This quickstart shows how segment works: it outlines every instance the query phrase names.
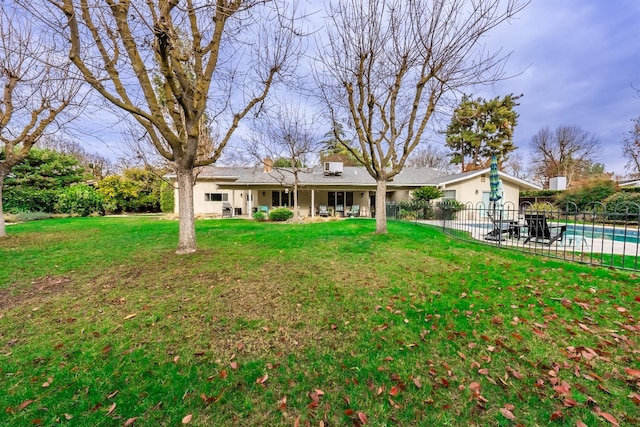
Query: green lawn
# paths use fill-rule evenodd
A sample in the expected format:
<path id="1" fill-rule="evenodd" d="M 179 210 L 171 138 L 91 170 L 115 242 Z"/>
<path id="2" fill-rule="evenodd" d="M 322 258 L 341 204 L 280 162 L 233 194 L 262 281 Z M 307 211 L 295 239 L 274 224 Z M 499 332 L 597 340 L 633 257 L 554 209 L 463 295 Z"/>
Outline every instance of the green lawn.
<path id="1" fill-rule="evenodd" d="M 178 223 L 156 217 L 55 219 L 8 226 L 9 237 L 0 241 L 0 425 L 139 426 L 277 426 L 312 425 L 525 426 L 640 425 L 640 279 L 637 274 L 556 261 L 455 240 L 434 229 L 406 223 L 389 223 L 389 235 L 374 235 L 375 221 L 361 219 L 297 225 L 233 220 L 198 221 L 198 253 L 188 256 L 175 256 Z"/>

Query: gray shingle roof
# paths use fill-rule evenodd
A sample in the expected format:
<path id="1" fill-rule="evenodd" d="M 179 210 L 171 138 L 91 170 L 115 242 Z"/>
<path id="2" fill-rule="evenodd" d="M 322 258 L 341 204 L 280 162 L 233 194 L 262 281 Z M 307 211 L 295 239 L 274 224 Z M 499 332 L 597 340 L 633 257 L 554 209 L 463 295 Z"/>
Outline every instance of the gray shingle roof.
<path id="1" fill-rule="evenodd" d="M 292 185 L 294 180 L 293 175 L 293 170 L 289 168 L 274 169 L 270 172 L 265 172 L 259 167 L 229 167 L 207 166 L 198 175 L 199 180 L 212 180 L 227 181 L 224 185 L 235 186 L 249 186 Z M 317 167 L 306 170 L 300 172 L 298 177 L 300 185 L 315 186 L 375 186 L 375 181 L 369 174 L 364 167 L 358 167 L 344 166 L 342 174 L 338 175 L 325 175 L 322 167 Z M 407 186 L 411 187 L 431 185 L 435 182 L 436 178 L 441 177 L 444 173 L 432 168 L 411 168 L 407 167 L 390 182 L 387 186 Z"/>
<path id="2" fill-rule="evenodd" d="M 198 176 L 199 180 L 219 181 L 226 187 L 250 186 L 257 187 L 292 186 L 294 181 L 292 168 L 275 168 L 270 172 L 264 172 L 262 167 L 233 167 L 205 166 Z M 325 175 L 321 165 L 299 172 L 299 185 L 303 186 L 324 187 L 337 187 L 341 186 L 360 187 L 375 187 L 376 183 L 364 167 L 344 166 L 342 174 L 338 175 Z M 396 187 L 404 187 L 415 188 L 423 186 L 438 186 L 460 181 L 484 173 L 489 174 L 489 169 L 472 171 L 453 175 L 448 175 L 434 168 L 420 168 L 406 167 L 386 185 L 391 188 Z M 508 175 L 502 172 L 501 177 L 517 182 L 526 188 L 540 188 L 537 185 Z"/>

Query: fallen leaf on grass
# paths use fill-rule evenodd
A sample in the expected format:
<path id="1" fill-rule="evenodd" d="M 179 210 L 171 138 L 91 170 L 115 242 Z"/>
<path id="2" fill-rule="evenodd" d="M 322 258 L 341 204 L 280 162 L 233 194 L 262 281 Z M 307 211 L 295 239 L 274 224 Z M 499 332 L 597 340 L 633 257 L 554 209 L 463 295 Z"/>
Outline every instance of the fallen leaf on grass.
<path id="1" fill-rule="evenodd" d="M 551 421 L 555 421 L 555 420 L 563 418 L 563 414 L 562 414 L 561 410 L 556 410 L 556 411 L 552 413 L 550 419 Z"/>
<path id="2" fill-rule="evenodd" d="M 481 387 L 479 383 L 475 382 L 473 382 L 469 384 L 469 389 L 474 392 L 479 391 Z"/>
<path id="3" fill-rule="evenodd" d="M 286 408 L 287 397 L 285 395 L 282 399 L 278 400 L 278 408 L 280 411 L 284 411 Z"/>
<path id="4" fill-rule="evenodd" d="M 187 424 L 191 421 L 193 416 L 192 414 L 189 414 L 182 418 L 182 424 Z"/>
<path id="5" fill-rule="evenodd" d="M 106 415 L 108 416 L 109 415 L 114 411 L 116 407 L 116 403 L 113 403 L 109 408 Z"/>
<path id="6" fill-rule="evenodd" d="M 393 386 L 390 391 L 389 394 L 394 397 L 398 395 L 400 390 L 397 386 Z"/>
<path id="7" fill-rule="evenodd" d="M 24 409 L 28 406 L 34 402 L 34 400 L 27 400 L 23 402 L 18 406 L 17 411 L 20 411 Z"/>
<path id="8" fill-rule="evenodd" d="M 598 412 L 598 414 L 604 418 L 610 423 L 615 426 L 619 426 L 619 424 L 615 418 L 611 414 L 603 412 Z"/>
<path id="9" fill-rule="evenodd" d="M 123 426 L 126 427 L 133 425 L 133 424 L 137 419 L 137 417 L 133 417 L 126 420 Z"/>
<path id="10" fill-rule="evenodd" d="M 579 419 L 576 423 L 576 427 L 588 427 L 585 423 L 580 420 Z"/>
<path id="11" fill-rule="evenodd" d="M 127 320 L 133 318 L 137 316 L 137 313 L 134 313 L 130 314 L 124 317 L 124 320 Z"/>
<path id="12" fill-rule="evenodd" d="M 231 369 L 236 370 L 238 369 L 238 363 L 234 361 L 230 363 L 230 365 Z"/>
<path id="13" fill-rule="evenodd" d="M 256 379 L 256 383 L 259 384 L 264 384 L 268 379 L 268 373 L 263 376 Z"/>
<path id="14" fill-rule="evenodd" d="M 366 414 L 365 414 L 362 412 L 357 412 L 358 419 L 359 419 L 362 425 L 366 425 L 368 421 L 367 418 Z"/>
<path id="15" fill-rule="evenodd" d="M 640 378 L 640 370 L 636 369 L 628 368 L 626 368 L 624 369 L 627 374 L 635 377 Z"/>
<path id="16" fill-rule="evenodd" d="M 515 416 L 510 410 L 505 408 L 501 408 L 500 411 L 504 417 L 508 419 L 509 420 L 513 421 L 515 420 Z"/>
<path id="17" fill-rule="evenodd" d="M 413 380 L 415 386 L 419 389 L 422 387 L 421 383 L 419 379 L 420 378 L 414 377 Z"/>

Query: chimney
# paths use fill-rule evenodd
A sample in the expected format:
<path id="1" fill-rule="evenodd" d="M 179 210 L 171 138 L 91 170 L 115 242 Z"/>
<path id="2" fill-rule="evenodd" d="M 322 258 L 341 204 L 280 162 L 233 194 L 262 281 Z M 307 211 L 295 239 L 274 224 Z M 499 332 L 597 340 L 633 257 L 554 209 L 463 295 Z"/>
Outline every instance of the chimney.
<path id="1" fill-rule="evenodd" d="M 268 173 L 272 171 L 273 165 L 273 161 L 270 157 L 266 157 L 263 161 L 263 171 L 264 173 Z"/>

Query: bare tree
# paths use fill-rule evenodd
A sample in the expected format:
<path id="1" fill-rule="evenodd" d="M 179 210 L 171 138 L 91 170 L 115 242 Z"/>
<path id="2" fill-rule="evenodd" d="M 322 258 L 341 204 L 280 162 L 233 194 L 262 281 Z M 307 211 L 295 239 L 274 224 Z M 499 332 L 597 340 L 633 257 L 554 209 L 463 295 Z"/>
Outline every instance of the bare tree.
<path id="1" fill-rule="evenodd" d="M 407 160 L 407 165 L 413 167 L 428 167 L 437 169 L 445 173 L 449 174 L 453 173 L 455 167 L 451 162 L 451 157 L 450 152 L 443 148 L 439 148 L 433 145 L 427 145 L 423 148 L 418 148 L 413 151 Z"/>
<path id="2" fill-rule="evenodd" d="M 41 1 L 18 0 L 49 23 L 55 16 L 61 20 L 51 26 L 64 29 L 69 43 L 69 57 L 93 89 L 118 108 L 130 114 L 143 129 L 158 153 L 175 165 L 178 185 L 179 237 L 177 254 L 196 252 L 196 242 L 193 199 L 194 169 L 217 161 L 240 122 L 248 113 L 263 102 L 274 84 L 289 74 L 299 53 L 300 32 L 295 28 L 294 6 L 284 0 L 217 0 L 213 1 L 177 0 L 146 1 L 138 0 L 105 1 L 77 0 L 45 0 L 54 10 L 42 10 Z M 201 119 L 207 108 L 211 109 L 211 118 L 222 129 L 220 138 L 208 158 L 198 158 L 198 150 L 201 145 Z"/>
<path id="3" fill-rule="evenodd" d="M 2 190 L 5 179 L 13 167 L 24 160 L 33 146 L 46 132 L 55 132 L 67 121 L 72 120 L 71 107 L 80 89 L 79 81 L 70 74 L 70 63 L 56 54 L 55 45 L 51 40 L 37 34 L 30 26 L 29 21 L 22 19 L 0 3 L 0 84 L 3 88 L 0 103 L 0 237 L 6 237 L 6 232 L 2 204 Z"/>
<path id="4" fill-rule="evenodd" d="M 319 141 L 318 126 L 300 104 L 292 104 L 278 103 L 278 106 L 261 115 L 252 125 L 252 134 L 248 147 L 252 156 L 264 165 L 285 187 L 292 182 L 294 219 L 299 219 L 298 193 L 300 186 L 300 175 L 309 169 L 314 156 L 318 152 L 321 145 Z"/>
<path id="5" fill-rule="evenodd" d="M 640 117 L 632 120 L 633 124 L 633 129 L 629 132 L 629 136 L 626 137 L 623 142 L 623 153 L 628 161 L 624 168 L 629 172 L 631 177 L 640 177 Z"/>
<path id="6" fill-rule="evenodd" d="M 515 150 L 503 164 L 503 170 L 509 174 L 517 178 L 522 179 L 527 179 L 528 176 L 527 169 L 525 166 L 525 162 L 522 153 L 517 150 Z"/>
<path id="7" fill-rule="evenodd" d="M 59 135 L 45 135 L 39 140 L 38 145 L 40 148 L 47 149 L 61 153 L 70 155 L 77 159 L 82 167 L 88 172 L 92 174 L 95 179 L 99 180 L 112 173 L 113 173 L 113 166 L 110 160 L 96 153 L 89 152 L 78 142 L 67 137 Z"/>
<path id="8" fill-rule="evenodd" d="M 581 171 L 587 170 L 597 157 L 601 149 L 600 143 L 596 136 L 576 126 L 569 126 L 563 125 L 557 127 L 553 132 L 548 126 L 541 129 L 533 136 L 530 147 L 531 159 L 531 175 L 533 180 L 547 188 L 552 177 L 563 176 L 567 178 L 567 186 L 570 186 L 572 181 L 581 178 Z"/>
<path id="9" fill-rule="evenodd" d="M 480 0 L 472 2 L 464 0 L 343 0 L 332 2 L 329 7 L 328 40 L 319 52 L 321 66 L 317 73 L 317 79 L 332 122 L 342 122 L 355 131 L 357 142 L 350 150 L 376 181 L 376 233 L 387 233 L 385 204 L 387 182 L 402 171 L 409 156 L 421 140 L 427 125 L 439 106 L 452 94 L 463 90 L 471 85 L 492 82 L 501 77 L 502 65 L 506 57 L 499 53 L 487 53 L 482 49 L 481 38 L 498 25 L 512 17 L 526 6 L 526 0 Z"/>

